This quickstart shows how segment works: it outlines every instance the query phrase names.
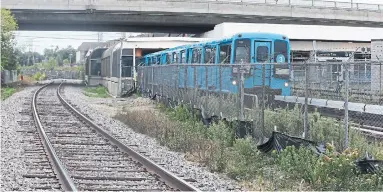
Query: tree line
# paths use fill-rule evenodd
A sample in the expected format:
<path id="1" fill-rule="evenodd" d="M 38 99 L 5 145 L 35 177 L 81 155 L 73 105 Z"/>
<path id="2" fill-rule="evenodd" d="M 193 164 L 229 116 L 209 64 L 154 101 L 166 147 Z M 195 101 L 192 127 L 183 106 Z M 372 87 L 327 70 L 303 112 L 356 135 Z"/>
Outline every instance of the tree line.
<path id="1" fill-rule="evenodd" d="M 58 66 L 62 66 L 65 64 L 75 63 L 76 59 L 76 49 L 70 46 L 61 49 L 57 46 L 54 48 L 49 49 L 49 48 L 44 49 L 44 54 L 37 53 L 39 52 L 24 51 L 21 49 L 16 47 L 16 42 L 14 33 L 18 28 L 17 22 L 9 10 L 1 9 L 1 61 L 0 65 L 2 70 L 17 70 L 21 66 L 30 66 L 36 63 L 50 63 L 54 62 Z"/>
<path id="2" fill-rule="evenodd" d="M 57 47 L 50 49 L 46 48 L 45 47 L 43 55 L 37 52 L 24 52 L 17 48 L 14 54 L 16 55 L 17 61 L 20 66 L 30 66 L 36 63 L 40 63 L 47 62 L 50 60 L 54 60 L 56 62 L 57 66 L 61 66 L 73 63 L 76 61 L 76 49 L 75 49 L 71 46 L 64 48 L 59 49 L 58 45 Z"/>

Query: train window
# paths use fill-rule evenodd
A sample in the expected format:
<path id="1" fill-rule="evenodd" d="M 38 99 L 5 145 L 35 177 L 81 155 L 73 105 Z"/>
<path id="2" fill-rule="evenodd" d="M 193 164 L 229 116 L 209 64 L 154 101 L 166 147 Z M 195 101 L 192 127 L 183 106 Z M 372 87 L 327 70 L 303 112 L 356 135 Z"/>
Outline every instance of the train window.
<path id="1" fill-rule="evenodd" d="M 192 64 L 200 64 L 201 62 L 201 49 L 193 49 L 192 54 Z"/>
<path id="2" fill-rule="evenodd" d="M 265 62 L 269 61 L 269 48 L 266 46 L 258 46 L 256 50 L 256 58 L 257 62 Z"/>
<path id="3" fill-rule="evenodd" d="M 181 65 L 182 63 L 186 63 L 187 59 L 186 55 L 186 51 L 184 49 L 183 51 L 181 51 L 180 57 L 180 61 Z"/>
<path id="4" fill-rule="evenodd" d="M 210 64 L 215 63 L 216 49 L 215 47 L 205 47 L 204 58 L 204 63 L 206 64 Z"/>
<path id="5" fill-rule="evenodd" d="M 283 55 L 287 60 L 287 55 L 288 47 L 287 42 L 282 40 L 275 40 L 274 45 L 274 61 L 278 61 L 277 60 L 278 55 Z"/>
<path id="6" fill-rule="evenodd" d="M 171 64 L 172 54 L 170 53 L 168 54 L 166 54 L 166 64 Z"/>
<path id="7" fill-rule="evenodd" d="M 227 45 L 221 45 L 220 48 L 219 60 L 221 64 L 228 64 L 230 63 L 231 55 L 231 45 L 229 44 L 225 44 Z"/>
<path id="8" fill-rule="evenodd" d="M 156 65 L 162 64 L 161 63 L 161 56 L 157 56 L 155 59 L 156 61 Z"/>
<path id="9" fill-rule="evenodd" d="M 173 61 L 172 59 L 173 63 L 178 63 L 178 54 L 175 52 L 173 52 Z"/>
<path id="10" fill-rule="evenodd" d="M 250 39 L 237 39 L 235 42 L 235 59 L 234 57 L 235 63 L 249 63 L 250 61 Z"/>

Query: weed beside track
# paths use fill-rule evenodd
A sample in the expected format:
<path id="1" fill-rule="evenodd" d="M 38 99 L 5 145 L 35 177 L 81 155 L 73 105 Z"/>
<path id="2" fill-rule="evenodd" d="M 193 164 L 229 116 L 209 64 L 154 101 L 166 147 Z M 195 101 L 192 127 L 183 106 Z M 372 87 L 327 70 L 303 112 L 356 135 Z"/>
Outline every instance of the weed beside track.
<path id="1" fill-rule="evenodd" d="M 173 150 L 183 152 L 187 159 L 204 164 L 213 172 L 222 172 L 232 178 L 240 181 L 250 190 L 383 190 L 382 174 L 366 175 L 360 175 L 354 164 L 355 160 L 362 157 L 366 151 L 381 159 L 383 148 L 381 143 L 368 141 L 364 136 L 355 132 L 350 133 L 352 149 L 348 149 L 340 153 L 336 152 L 336 148 L 340 149 L 343 140 L 338 137 L 339 128 L 335 121 L 312 114 L 310 116 L 313 131 L 312 138 L 328 142 L 327 149 L 327 155 L 319 157 L 308 150 L 303 148 L 299 149 L 289 148 L 278 154 L 264 154 L 257 150 L 252 138 L 239 139 L 234 137 L 234 130 L 222 122 L 206 127 L 191 116 L 191 112 L 180 105 L 174 109 L 170 109 L 160 104 L 156 109 L 138 110 L 125 109 L 119 114 L 115 118 L 123 122 L 136 131 L 155 138 L 163 145 Z M 274 126 L 279 126 L 283 132 L 294 134 L 294 130 L 300 122 L 294 116 L 294 111 L 282 111 L 276 112 L 268 111 L 266 119 L 267 132 L 271 132 Z M 283 121 L 283 118 L 289 119 L 289 121 Z M 284 124 L 279 122 L 289 122 Z"/>

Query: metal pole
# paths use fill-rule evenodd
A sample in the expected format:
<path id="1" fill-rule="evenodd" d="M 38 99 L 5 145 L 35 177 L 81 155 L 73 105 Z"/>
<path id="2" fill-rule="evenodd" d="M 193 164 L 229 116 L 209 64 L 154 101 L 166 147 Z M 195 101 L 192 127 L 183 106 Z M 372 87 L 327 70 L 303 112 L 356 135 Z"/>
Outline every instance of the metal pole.
<path id="1" fill-rule="evenodd" d="M 344 124 L 345 136 L 344 147 L 345 149 L 348 148 L 348 98 L 349 92 L 348 94 L 349 88 L 349 78 L 348 65 L 349 64 L 345 63 L 345 93 L 344 116 Z"/>
<path id="2" fill-rule="evenodd" d="M 305 64 L 305 96 L 304 113 L 304 137 L 305 139 L 309 139 L 309 135 L 308 118 L 308 94 L 309 80 L 308 69 L 308 65 L 306 61 Z"/>
<path id="3" fill-rule="evenodd" d="M 222 88 L 222 67 L 223 66 L 219 65 L 219 94 L 220 94 L 219 98 L 220 96 L 219 103 L 220 101 L 219 106 L 219 112 L 222 113 L 222 109 L 221 108 L 223 99 Z"/>
<path id="4" fill-rule="evenodd" d="M 121 66 L 122 68 L 122 54 L 123 44 L 123 40 L 122 38 L 120 39 L 121 45 L 120 49 L 119 62 L 119 74 L 118 87 L 118 91 L 117 95 L 118 97 L 121 93 L 121 84 L 122 70 Z"/>
<path id="5" fill-rule="evenodd" d="M 382 64 L 383 63 L 379 62 L 379 78 L 380 76 L 379 81 L 379 98 L 381 98 L 382 94 Z M 381 104 L 381 99 L 379 99 L 379 104 Z"/>
<path id="6" fill-rule="evenodd" d="M 152 86 L 151 90 L 152 96 L 153 98 L 154 90 L 154 66 L 151 66 L 151 88 Z"/>
<path id="7" fill-rule="evenodd" d="M 244 121 L 244 72 L 243 70 L 245 69 L 241 69 L 240 72 L 240 85 L 239 83 L 240 87 L 240 120 Z M 242 65 L 241 68 L 243 67 Z"/>
<path id="8" fill-rule="evenodd" d="M 264 123 L 264 118 L 265 102 L 265 90 L 266 92 L 265 87 L 265 64 L 262 64 L 262 91 L 261 98 L 262 102 L 261 107 L 261 124 L 260 122 L 261 126 L 261 140 L 262 138 L 261 142 L 263 143 L 264 131 L 265 130 Z"/>

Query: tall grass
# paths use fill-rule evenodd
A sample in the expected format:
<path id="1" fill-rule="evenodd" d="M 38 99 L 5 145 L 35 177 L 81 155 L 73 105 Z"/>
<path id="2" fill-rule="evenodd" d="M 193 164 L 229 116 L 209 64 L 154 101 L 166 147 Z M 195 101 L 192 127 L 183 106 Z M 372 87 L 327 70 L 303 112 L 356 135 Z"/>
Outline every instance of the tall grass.
<path id="1" fill-rule="evenodd" d="M 4 100 L 12 95 L 17 91 L 16 88 L 10 87 L 1 87 L 1 99 Z"/>
<path id="2" fill-rule="evenodd" d="M 328 144 L 328 156 L 318 157 L 310 151 L 305 149 L 294 149 L 288 148 L 278 155 L 271 155 L 262 153 L 256 149 L 255 141 L 251 138 L 240 139 L 234 137 L 234 128 L 223 122 L 218 123 L 207 127 L 193 117 L 188 109 L 181 105 L 172 110 L 160 104 L 156 110 L 142 110 L 136 111 L 126 110 L 118 114 L 115 118 L 127 124 L 136 131 L 156 138 L 159 142 L 172 150 L 184 152 L 189 160 L 200 162 L 205 165 L 213 172 L 221 172 L 236 180 L 246 183 L 250 190 L 366 190 L 381 190 L 381 175 L 359 175 L 353 164 L 354 160 L 363 156 L 363 151 L 367 151 L 379 156 L 383 149 L 380 144 L 368 144 L 364 136 L 352 133 L 350 141 L 353 148 L 350 152 L 338 153 L 334 152 L 335 146 Z M 289 110 L 282 109 L 274 111 L 267 110 L 265 117 L 266 132 L 270 133 L 277 126 L 278 130 L 295 135 L 301 132 L 302 123 L 298 113 L 299 109 Z M 311 139 L 334 143 L 340 147 L 342 133 L 336 120 L 325 118 L 314 113 L 310 115 Z"/>
<path id="3" fill-rule="evenodd" d="M 109 96 L 106 88 L 102 86 L 96 86 L 98 87 L 86 88 L 82 89 L 84 90 L 83 94 L 89 97 L 106 98 L 110 97 Z"/>

